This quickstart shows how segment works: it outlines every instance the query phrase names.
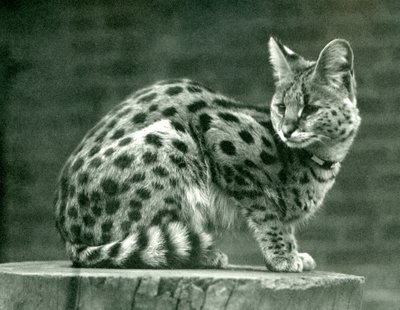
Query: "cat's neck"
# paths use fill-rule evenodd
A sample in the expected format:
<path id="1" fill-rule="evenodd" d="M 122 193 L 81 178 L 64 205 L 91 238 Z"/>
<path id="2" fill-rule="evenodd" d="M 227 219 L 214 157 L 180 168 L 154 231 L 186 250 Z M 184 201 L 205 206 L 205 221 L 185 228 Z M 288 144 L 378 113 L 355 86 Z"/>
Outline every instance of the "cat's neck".
<path id="1" fill-rule="evenodd" d="M 307 147 L 306 151 L 312 155 L 326 162 L 341 163 L 345 158 L 353 141 L 354 137 L 353 135 L 343 141 L 335 142 L 326 142 L 322 143 L 322 142 L 315 143 Z"/>

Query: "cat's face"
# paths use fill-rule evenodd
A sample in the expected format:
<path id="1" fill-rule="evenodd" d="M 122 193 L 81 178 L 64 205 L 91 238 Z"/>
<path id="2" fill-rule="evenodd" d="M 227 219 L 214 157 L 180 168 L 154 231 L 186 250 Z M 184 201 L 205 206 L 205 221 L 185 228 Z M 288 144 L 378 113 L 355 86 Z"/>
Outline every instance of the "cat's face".
<path id="1" fill-rule="evenodd" d="M 307 61 L 283 45 L 271 38 L 269 45 L 274 74 L 276 81 L 276 91 L 271 102 L 271 117 L 274 128 L 283 142 L 292 148 L 304 148 L 315 143 L 330 144 L 340 143 L 353 138 L 356 132 L 360 122 L 358 110 L 356 106 L 354 73 L 353 68 L 353 54 L 349 44 L 343 40 L 335 40 L 328 44 L 322 51 L 317 62 Z"/>

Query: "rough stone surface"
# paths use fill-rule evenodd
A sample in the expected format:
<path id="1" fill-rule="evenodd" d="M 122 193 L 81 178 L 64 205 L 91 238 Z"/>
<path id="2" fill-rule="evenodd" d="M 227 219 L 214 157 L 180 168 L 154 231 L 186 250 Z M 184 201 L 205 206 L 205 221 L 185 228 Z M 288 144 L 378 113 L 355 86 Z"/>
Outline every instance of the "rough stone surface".
<path id="1" fill-rule="evenodd" d="M 226 270 L 128 270 L 71 268 L 69 262 L 60 261 L 0 264 L 0 309 L 153 309 L 227 309 L 231 310 L 272 309 L 318 310 L 322 309 L 341 310 L 361 309 L 362 289 L 365 278 L 351 275 L 316 271 L 298 274 L 272 273 L 261 267 L 233 266 Z"/>

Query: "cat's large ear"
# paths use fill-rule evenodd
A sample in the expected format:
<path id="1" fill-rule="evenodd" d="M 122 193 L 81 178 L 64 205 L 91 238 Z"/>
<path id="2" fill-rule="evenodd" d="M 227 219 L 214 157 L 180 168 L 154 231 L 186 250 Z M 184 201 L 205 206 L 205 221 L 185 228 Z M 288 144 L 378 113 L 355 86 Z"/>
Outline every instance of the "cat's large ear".
<path id="1" fill-rule="evenodd" d="M 299 62 L 304 61 L 304 59 L 300 56 L 277 40 L 271 37 L 269 41 L 270 62 L 271 62 L 275 79 L 278 81 L 290 76 L 296 68 Z"/>
<path id="2" fill-rule="evenodd" d="M 341 39 L 335 39 L 326 45 L 319 55 L 314 71 L 314 78 L 315 80 L 334 87 L 338 87 L 344 84 L 348 83 L 349 78 L 353 78 L 353 52 L 348 41 Z M 348 89 L 348 84 L 344 86 Z"/>

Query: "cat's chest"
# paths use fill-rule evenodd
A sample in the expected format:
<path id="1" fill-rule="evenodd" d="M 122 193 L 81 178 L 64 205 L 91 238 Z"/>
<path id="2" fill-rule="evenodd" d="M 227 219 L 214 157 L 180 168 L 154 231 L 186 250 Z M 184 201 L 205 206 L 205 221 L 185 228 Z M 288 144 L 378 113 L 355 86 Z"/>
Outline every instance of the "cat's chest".
<path id="1" fill-rule="evenodd" d="M 321 206 L 326 194 L 334 184 L 335 179 L 335 175 L 338 171 L 336 169 L 332 170 L 325 170 L 307 166 L 305 167 L 298 167 L 285 171 L 285 177 L 282 176 L 284 172 L 280 172 L 275 179 L 276 181 L 272 186 L 275 193 L 273 201 L 274 203 L 279 205 L 280 210 L 284 209 L 285 210 L 282 215 L 282 219 L 289 221 L 301 219 L 307 217 L 312 214 Z"/>

